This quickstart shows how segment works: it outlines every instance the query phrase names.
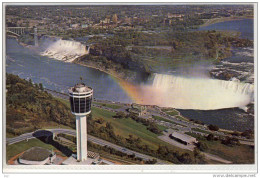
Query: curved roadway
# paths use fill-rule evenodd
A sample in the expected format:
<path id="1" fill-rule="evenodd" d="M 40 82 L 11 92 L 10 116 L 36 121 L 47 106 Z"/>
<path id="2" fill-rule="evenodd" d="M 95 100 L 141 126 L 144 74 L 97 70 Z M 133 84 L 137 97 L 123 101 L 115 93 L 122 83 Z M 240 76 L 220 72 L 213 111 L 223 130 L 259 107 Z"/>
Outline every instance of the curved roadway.
<path id="1" fill-rule="evenodd" d="M 117 145 L 101 139 L 90 135 L 88 135 L 88 140 L 96 144 L 103 146 L 107 145 L 107 146 L 115 149 L 122 152 L 129 154 L 129 155 L 134 154 L 136 155 L 134 156 L 141 158 L 145 160 L 149 160 L 156 159 L 157 161 L 156 165 L 157 164 L 171 164 L 170 162 L 164 161 L 147 155 L 131 150 L 124 147 L 120 146 Z M 23 134 L 17 137 L 11 138 L 7 138 L 6 140 L 9 145 L 19 142 L 24 141 L 22 140 L 27 140 L 35 138 L 33 135 L 34 132 L 29 133 Z M 74 136 L 76 136 L 76 132 L 75 130 L 65 129 L 45 129 L 51 131 L 52 133 L 57 134 L 62 133 Z"/>

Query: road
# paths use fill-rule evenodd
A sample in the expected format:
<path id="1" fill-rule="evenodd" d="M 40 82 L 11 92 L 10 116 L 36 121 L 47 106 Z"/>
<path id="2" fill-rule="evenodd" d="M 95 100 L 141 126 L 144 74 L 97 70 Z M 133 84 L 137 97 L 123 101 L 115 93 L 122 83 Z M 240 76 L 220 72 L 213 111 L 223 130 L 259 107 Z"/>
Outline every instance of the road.
<path id="1" fill-rule="evenodd" d="M 148 160 L 157 159 L 157 163 L 155 164 L 170 164 L 169 162 L 158 159 L 141 153 L 128 149 L 124 147 L 120 146 L 117 145 L 93 136 L 89 135 L 88 136 L 88 140 L 96 144 L 103 146 L 107 145 L 107 146 L 115 149 L 122 152 L 129 154 L 129 155 L 134 154 L 135 154 L 136 157 L 139 157 L 145 160 Z M 6 140 L 9 145 L 12 144 L 25 140 L 35 138 L 33 135 L 34 132 L 29 133 L 23 134 L 17 137 L 11 138 L 7 138 L 7 140 Z M 45 129 L 48 130 L 55 134 L 61 133 L 68 134 L 73 136 L 77 135 L 76 134 L 75 130 L 65 129 Z"/>
<path id="2" fill-rule="evenodd" d="M 232 162 L 219 157 L 218 156 L 203 152 L 200 152 L 208 159 L 209 159 L 213 160 L 227 164 L 232 164 Z"/>
<path id="3" fill-rule="evenodd" d="M 201 125 L 191 122 L 182 120 L 177 118 L 177 117 L 169 115 L 168 113 L 162 111 L 160 107 L 154 106 L 156 107 L 148 107 L 148 112 L 152 115 L 159 116 L 171 121 L 175 122 L 177 124 L 170 124 L 172 123 L 162 121 L 154 120 L 157 124 L 165 126 L 170 128 L 174 128 L 178 129 L 180 133 L 190 132 L 199 133 L 197 134 L 205 135 L 204 133 L 192 130 L 192 128 L 198 128 L 202 130 L 202 131 L 211 132 L 212 134 L 224 137 L 229 136 L 224 133 L 219 131 L 210 131 L 205 125 Z M 118 111 L 126 112 L 126 109 L 130 107 L 130 104 L 126 104 L 118 102 L 114 102 L 103 100 L 94 100 L 101 103 L 112 104 L 117 104 L 122 106 L 123 107 L 117 109 L 113 109 L 108 107 L 96 104 L 93 103 L 93 106 L 113 112 L 120 112 Z M 250 145 L 254 145 L 254 140 L 236 136 L 231 136 L 238 139 L 240 139 L 239 140 L 241 144 Z M 63 99 L 68 100 L 68 94 L 56 92 L 51 90 L 46 89 L 48 92 L 55 96 Z M 183 125 L 187 127 L 185 127 L 181 126 Z"/>
<path id="4" fill-rule="evenodd" d="M 199 134 L 204 136 L 207 135 L 207 134 L 193 130 L 191 129 L 196 128 L 198 128 L 204 131 L 213 133 L 214 135 L 223 136 L 221 137 L 226 136 L 226 134 L 222 132 L 217 131 L 213 132 L 208 129 L 207 126 L 200 125 L 192 122 L 182 120 L 174 116 L 172 116 L 167 113 L 162 111 L 161 108 L 157 107 L 148 107 L 148 110 L 151 115 L 162 117 L 167 120 L 175 122 L 177 124 L 173 124 L 169 122 L 160 121 L 155 119 L 154 120 L 157 124 L 165 126 L 170 128 L 174 128 L 178 129 L 181 133 L 185 134 L 185 132 L 191 132 Z M 122 106 L 121 108 L 115 109 L 109 108 L 105 106 L 101 105 L 93 104 L 93 106 L 97 107 L 114 112 L 123 111 L 124 113 L 128 107 L 129 109 L 130 105 L 119 103 L 115 103 Z M 231 162 L 227 160 L 221 158 L 217 156 L 206 153 L 203 153 L 207 159 L 210 159 L 218 161 L 223 163 L 230 164 Z M 234 136 L 232 137 L 238 138 L 241 144 L 243 144 L 253 146 L 254 142 L 251 140 L 239 137 Z M 175 143 L 174 145 L 182 149 L 186 149 L 188 148 L 182 148 L 184 147 L 180 144 Z M 108 145 L 112 143 L 101 141 L 103 142 L 96 143 L 102 145 L 106 144 Z M 100 102 L 110 104 L 114 102 L 106 101 L 97 101 Z M 160 139 L 169 143 L 169 141 L 164 138 L 159 137 Z M 88 139 L 94 142 L 95 144 L 96 139 L 92 140 L 90 135 Z M 126 151 L 122 150 L 124 148 L 114 148 L 124 152 Z M 67 99 L 66 96 L 62 95 L 63 99 Z M 187 149 L 192 151 L 193 149 L 194 148 L 189 148 Z M 111 145 L 111 147 L 116 146 L 118 145 Z M 62 96 L 57 96 L 60 97 Z M 245 140 L 240 140 L 243 139 Z M 132 153 L 127 153 L 130 154 Z"/>

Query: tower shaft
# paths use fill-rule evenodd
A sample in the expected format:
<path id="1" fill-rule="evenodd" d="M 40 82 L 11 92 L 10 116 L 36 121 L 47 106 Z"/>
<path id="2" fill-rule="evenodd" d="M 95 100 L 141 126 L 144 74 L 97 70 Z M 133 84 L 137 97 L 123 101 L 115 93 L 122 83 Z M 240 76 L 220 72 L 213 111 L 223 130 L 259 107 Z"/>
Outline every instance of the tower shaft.
<path id="1" fill-rule="evenodd" d="M 77 160 L 79 161 L 83 161 L 87 160 L 87 129 L 86 116 L 78 116 L 77 114 L 76 118 L 76 122 L 77 140 Z"/>
<path id="2" fill-rule="evenodd" d="M 79 83 L 69 89 L 70 103 L 71 107 L 71 111 L 76 117 L 76 126 L 77 146 L 77 160 L 80 161 L 86 161 L 87 159 L 87 125 L 86 116 L 91 113 L 91 106 L 93 93 L 93 89 L 89 87 L 88 87 L 83 83 Z"/>

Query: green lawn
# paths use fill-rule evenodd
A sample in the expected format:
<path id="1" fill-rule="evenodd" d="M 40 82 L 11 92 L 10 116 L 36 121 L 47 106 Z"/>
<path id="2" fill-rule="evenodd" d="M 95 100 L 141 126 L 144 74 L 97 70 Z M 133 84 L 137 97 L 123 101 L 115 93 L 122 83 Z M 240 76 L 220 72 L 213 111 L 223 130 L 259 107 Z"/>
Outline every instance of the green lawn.
<path id="1" fill-rule="evenodd" d="M 202 142 L 204 142 L 208 145 L 209 149 L 206 152 L 216 155 L 217 155 L 222 158 L 232 161 L 235 164 L 253 164 L 254 162 L 254 148 L 250 146 L 246 145 L 241 145 L 229 146 L 222 144 L 221 145 L 221 141 L 208 141 L 206 140 Z"/>
<path id="2" fill-rule="evenodd" d="M 157 120 L 159 120 L 167 122 L 174 124 L 184 126 L 182 127 L 187 127 L 185 125 L 177 123 L 173 121 L 166 119 L 162 117 L 153 115 L 152 117 Z"/>
<path id="3" fill-rule="evenodd" d="M 165 108 L 161 109 L 163 112 L 167 112 L 172 110 L 172 108 Z"/>
<path id="4" fill-rule="evenodd" d="M 174 116 L 179 115 L 179 112 L 173 109 L 172 110 L 165 112 L 168 114 Z"/>
<path id="5" fill-rule="evenodd" d="M 51 149 L 56 150 L 56 148 L 49 144 L 46 144 L 41 141 L 37 139 L 31 139 L 27 141 L 23 141 L 10 145 L 9 144 L 6 148 L 6 157 L 7 161 L 11 158 L 16 155 L 33 147 L 40 147 L 45 148 L 51 150 Z"/>
<path id="6" fill-rule="evenodd" d="M 203 129 L 195 128 L 190 128 L 194 131 L 195 131 L 207 134 L 213 134 L 211 132 L 202 130 Z"/>
<path id="7" fill-rule="evenodd" d="M 106 122 L 111 122 L 114 128 L 114 130 L 116 134 L 124 137 L 128 137 L 130 134 L 141 138 L 143 143 L 148 145 L 149 147 L 153 149 L 157 149 L 159 145 L 166 145 L 172 148 L 173 149 L 181 151 L 178 148 L 171 145 L 159 139 L 157 134 L 150 132 L 142 123 L 138 123 L 132 119 L 128 118 L 118 119 L 111 117 L 115 115 L 115 113 L 105 110 L 101 110 L 103 109 L 93 107 L 92 112 L 94 118 L 98 118 L 102 117 Z M 166 129 L 163 127 L 159 127 L 159 129 Z"/>
<path id="8" fill-rule="evenodd" d="M 110 104 L 106 103 L 94 102 L 93 103 L 95 104 L 106 107 L 113 109 L 117 109 L 122 108 L 122 106 L 117 104 L 113 104 L 109 103 Z"/>
<path id="9" fill-rule="evenodd" d="M 115 113 L 102 109 L 96 107 L 92 107 L 92 114 L 93 118 L 102 118 L 107 122 L 111 122 L 112 125 L 116 134 L 124 137 L 128 137 L 130 134 L 134 136 L 139 137 L 141 138 L 143 143 L 148 145 L 151 149 L 157 149 L 159 145 L 165 145 L 177 151 L 183 152 L 178 149 L 178 148 L 171 145 L 159 139 L 157 134 L 155 134 L 149 131 L 142 123 L 138 123 L 132 119 L 128 118 L 120 119 L 116 119 L 112 117 L 115 116 Z M 159 125 L 159 129 L 165 129 L 165 127 L 160 127 Z M 65 100 L 62 100 L 68 103 L 66 104 L 69 104 L 69 102 Z"/>
<path id="10" fill-rule="evenodd" d="M 209 148 L 209 149 L 204 152 L 207 152 L 216 155 L 224 159 L 231 161 L 235 164 L 250 164 L 254 163 L 254 148 L 250 146 L 246 145 L 241 145 L 229 146 L 222 144 L 221 145 L 221 141 L 208 141 L 202 136 L 198 134 L 188 132 L 184 134 L 186 134 L 196 138 L 200 141 L 206 143 Z"/>
<path id="11" fill-rule="evenodd" d="M 132 160 L 131 158 L 123 157 L 115 155 L 109 153 L 104 151 L 104 150 L 97 149 L 92 147 L 88 147 L 89 150 L 95 152 L 99 153 L 101 157 L 106 158 L 110 160 L 112 160 L 120 163 L 126 165 L 133 165 L 140 164 L 140 162 L 138 161 Z"/>
<path id="12" fill-rule="evenodd" d="M 163 131 L 169 128 L 161 125 L 157 125 L 157 126 L 159 129 L 159 130 Z"/>
<path id="13" fill-rule="evenodd" d="M 6 138 L 11 138 L 16 137 L 16 136 L 12 134 L 7 132 L 6 134 Z"/>
<path id="14" fill-rule="evenodd" d="M 184 121 L 190 121 L 188 119 L 183 117 L 184 116 L 177 115 L 179 116 L 174 116 L 177 118 Z"/>

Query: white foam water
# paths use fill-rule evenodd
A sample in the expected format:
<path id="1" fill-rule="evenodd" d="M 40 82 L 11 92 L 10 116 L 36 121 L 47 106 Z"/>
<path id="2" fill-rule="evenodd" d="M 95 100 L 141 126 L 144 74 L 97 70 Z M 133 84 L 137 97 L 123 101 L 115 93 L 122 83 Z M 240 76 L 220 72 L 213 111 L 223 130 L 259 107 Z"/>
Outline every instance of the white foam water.
<path id="1" fill-rule="evenodd" d="M 89 50 L 86 50 L 86 46 L 82 44 L 79 42 L 66 40 L 62 40 L 60 39 L 56 41 L 51 43 L 41 54 L 41 55 L 50 57 L 55 59 L 60 60 L 67 62 L 72 62 L 77 58 L 85 54 L 89 54 Z"/>
<path id="2" fill-rule="evenodd" d="M 253 101 L 254 93 L 254 85 L 246 83 L 243 83 L 237 80 L 229 81 L 206 78 L 192 78 L 169 75 L 161 74 L 155 74 L 152 85 L 148 86 L 143 86 L 142 91 L 143 89 L 142 100 L 144 104 L 153 104 L 161 106 L 178 108 L 181 109 L 190 109 L 209 110 L 225 108 L 239 107 L 243 107 Z"/>

